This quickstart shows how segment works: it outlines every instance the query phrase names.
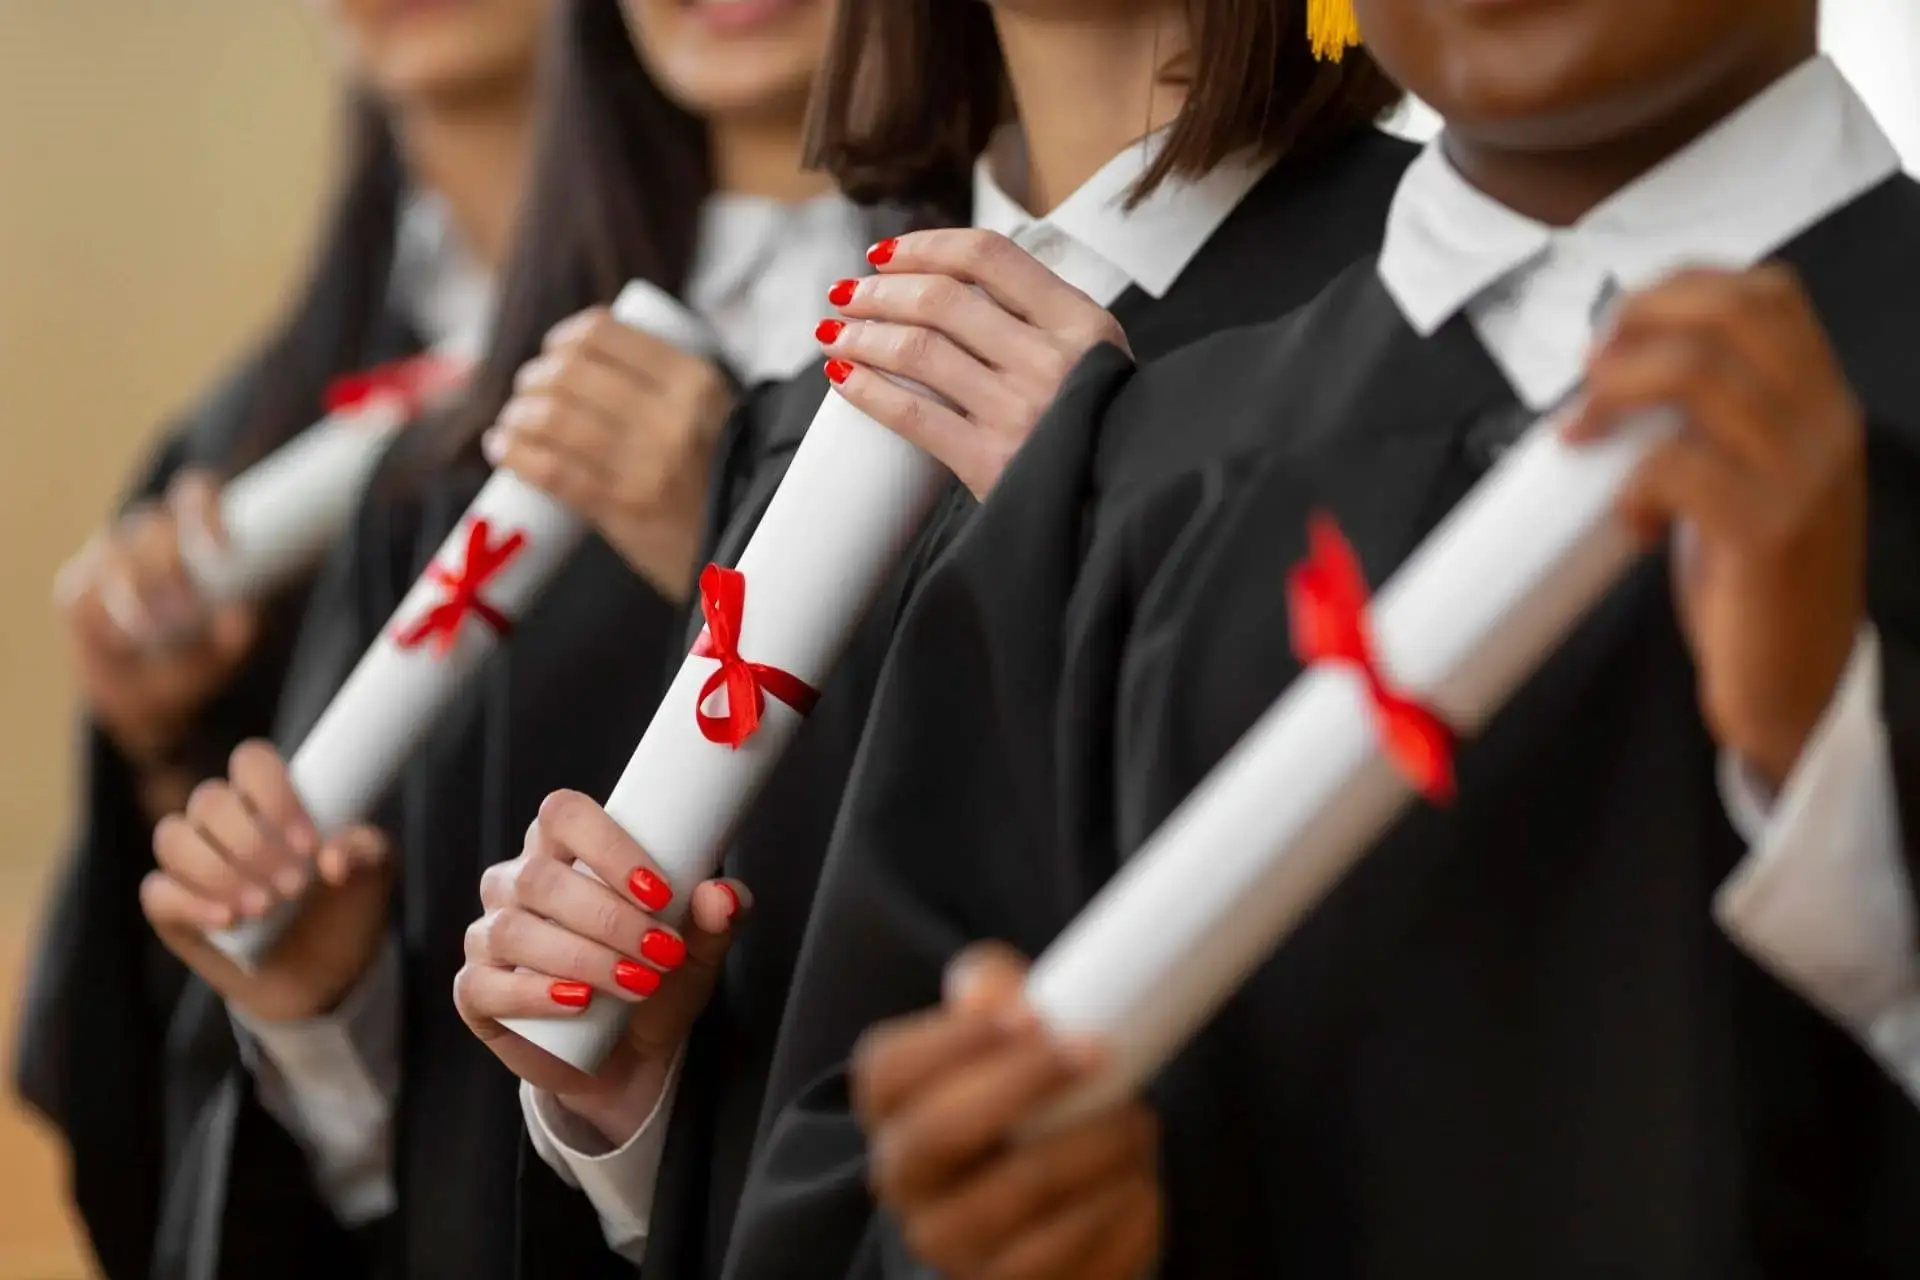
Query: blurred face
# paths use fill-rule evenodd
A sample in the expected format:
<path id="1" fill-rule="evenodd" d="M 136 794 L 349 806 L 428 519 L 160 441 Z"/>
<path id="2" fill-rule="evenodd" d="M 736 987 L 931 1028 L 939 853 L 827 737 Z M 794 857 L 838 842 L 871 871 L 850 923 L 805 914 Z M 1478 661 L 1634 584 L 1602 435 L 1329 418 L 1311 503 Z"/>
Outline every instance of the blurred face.
<path id="1" fill-rule="evenodd" d="M 1791 64 L 1801 43 L 1811 53 L 1816 0 L 1354 0 L 1368 49 L 1396 81 L 1440 112 L 1455 135 L 1507 147 L 1546 150 L 1590 146 L 1650 130 L 1698 105 L 1739 90 L 1754 93 Z"/>
<path id="2" fill-rule="evenodd" d="M 826 45 L 834 10 L 834 0 L 621 0 L 642 63 L 666 94 L 695 115 L 791 116 L 803 110 Z"/>
<path id="3" fill-rule="evenodd" d="M 621 0 L 641 61 L 658 86 L 683 108 L 698 116 L 792 116 L 803 110 L 825 49 L 834 10 L 833 0 Z"/>
<path id="4" fill-rule="evenodd" d="M 544 21 L 557 0 L 307 0 L 331 28 L 351 75 L 389 105 L 487 96 L 528 83 L 535 72 Z"/>

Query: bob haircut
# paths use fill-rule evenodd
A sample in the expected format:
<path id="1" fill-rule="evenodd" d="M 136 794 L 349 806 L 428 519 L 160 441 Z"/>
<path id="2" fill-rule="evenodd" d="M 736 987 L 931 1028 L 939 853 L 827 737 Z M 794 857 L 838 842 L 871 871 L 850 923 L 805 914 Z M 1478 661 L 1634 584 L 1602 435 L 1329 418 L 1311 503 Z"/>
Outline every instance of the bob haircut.
<path id="1" fill-rule="evenodd" d="M 419 437 L 418 448 L 399 470 L 416 482 L 420 471 L 477 453 L 477 441 L 510 397 L 517 370 L 538 355 L 549 328 L 574 313 L 612 300 L 627 281 L 642 278 L 676 297 L 681 294 L 696 245 L 702 206 L 713 189 L 706 125 L 669 99 L 642 67 L 618 0 L 567 0 L 556 13 L 541 82 L 541 107 L 530 179 L 501 290 L 500 309 L 488 350 L 461 400 Z"/>
<path id="2" fill-rule="evenodd" d="M 910 206 L 968 207 L 971 168 L 1000 123 L 1012 116 L 1009 90 L 990 8 L 967 0 L 841 0 L 809 121 L 808 161 L 832 174 L 851 198 L 863 203 L 895 202 Z M 1161 154 L 1130 195 L 1136 202 L 1171 175 L 1201 176 L 1233 153 L 1250 148 L 1274 156 L 1314 150 L 1373 122 L 1399 102 L 1401 93 L 1361 49 L 1335 64 L 1315 59 L 1307 35 L 1308 0 L 1187 0 L 1194 35 L 1191 54 L 1165 70 L 1193 87 Z"/>

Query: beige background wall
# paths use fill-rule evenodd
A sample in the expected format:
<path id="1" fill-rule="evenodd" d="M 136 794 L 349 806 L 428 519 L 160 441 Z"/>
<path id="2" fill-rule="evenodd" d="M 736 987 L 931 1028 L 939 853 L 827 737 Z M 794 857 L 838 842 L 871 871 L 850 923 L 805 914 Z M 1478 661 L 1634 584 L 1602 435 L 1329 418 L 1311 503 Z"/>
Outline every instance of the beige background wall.
<path id="1" fill-rule="evenodd" d="M 71 691 L 48 601 L 52 573 L 106 510 L 159 420 L 184 404 L 284 299 L 301 260 L 330 169 L 332 102 L 324 48 L 298 0 L 0 0 L 0 602 L 0 833 L 0 1014 L 10 1029 L 21 952 L 30 944 L 43 875 L 65 825 L 70 789 Z M 61 1280 L 86 1274 L 63 1209 L 63 1174 L 53 1146 L 0 1102 L 0 1280 Z"/>

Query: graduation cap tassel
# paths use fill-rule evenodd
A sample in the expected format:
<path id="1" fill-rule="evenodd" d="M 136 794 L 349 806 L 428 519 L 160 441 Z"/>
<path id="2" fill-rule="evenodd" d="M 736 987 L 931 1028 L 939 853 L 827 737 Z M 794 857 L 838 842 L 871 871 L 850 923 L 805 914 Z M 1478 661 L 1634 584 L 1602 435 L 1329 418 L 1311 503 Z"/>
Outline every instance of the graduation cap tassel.
<path id="1" fill-rule="evenodd" d="M 1359 46 L 1362 42 L 1352 0 L 1307 0 L 1307 25 L 1309 41 L 1315 57 L 1323 61 L 1340 62 L 1347 50 Z"/>

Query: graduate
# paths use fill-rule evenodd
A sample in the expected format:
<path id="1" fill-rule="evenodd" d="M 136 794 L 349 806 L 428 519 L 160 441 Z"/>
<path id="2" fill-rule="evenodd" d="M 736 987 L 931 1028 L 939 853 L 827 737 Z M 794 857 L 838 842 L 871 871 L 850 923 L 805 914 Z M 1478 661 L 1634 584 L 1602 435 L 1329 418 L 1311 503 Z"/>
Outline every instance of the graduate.
<path id="1" fill-rule="evenodd" d="M 358 653 L 371 642 L 495 464 L 511 469 L 587 516 L 596 533 L 426 743 L 378 820 L 317 851 L 287 782 L 282 753 L 259 742 L 242 746 L 225 781 L 207 788 L 155 837 L 163 872 L 145 887 L 149 917 L 223 997 L 257 1049 L 255 1076 L 295 1095 L 305 1141 L 337 1173 L 335 1203 L 380 1207 L 379 1267 L 390 1274 L 475 1276 L 628 1274 L 622 1251 L 646 1230 L 595 1192 L 607 1146 L 585 1117 L 554 1104 L 521 1114 L 512 1078 L 462 1026 L 448 997 L 483 868 L 516 850 L 543 797 L 564 782 L 606 789 L 650 716 L 693 578 L 710 454 L 742 387 L 786 378 L 815 359 L 813 308 L 883 229 L 798 162 L 805 105 L 832 11 L 826 0 L 765 10 L 664 0 L 571 0 L 561 6 L 528 211 L 508 275 L 497 340 L 462 411 L 393 451 L 358 518 L 353 544 L 338 561 Z M 325 882 L 287 937 L 250 979 L 210 950 L 201 932 L 251 891 L 284 892 L 253 873 L 265 856 L 308 858 Z M 635 277 L 678 296 L 719 335 L 722 361 L 701 360 L 613 322 L 603 305 Z"/>
<path id="2" fill-rule="evenodd" d="M 834 47 L 816 99 L 815 152 L 850 192 L 871 200 L 950 199 L 956 159 L 971 167 L 975 230 L 926 230 L 875 245 L 876 276 L 837 285 L 819 333 L 837 391 L 883 420 L 983 436 L 1009 452 L 1030 427 L 1080 352 L 1123 337 L 1143 358 L 1175 348 L 1216 328 L 1275 315 L 1309 298 L 1340 265 L 1368 252 L 1410 150 L 1370 125 L 1398 96 L 1361 55 L 1339 64 L 1315 58 L 1300 7 L 1260 2 L 1187 5 L 1083 5 L 1062 16 L 1013 5 L 844 3 Z M 653 1215 L 646 1259 L 673 1274 L 842 1274 L 865 1223 L 820 1215 L 813 1204 L 741 1194 L 768 1088 L 785 1000 L 820 863 L 899 609 L 915 582 L 994 480 L 989 466 L 955 465 L 960 481 L 906 567 L 889 585 L 728 854 L 725 883 L 696 890 L 687 969 L 666 979 L 632 1022 L 628 1048 L 593 1082 L 552 1073 L 552 1062 L 498 1027 L 500 1017 L 554 1013 L 547 982 L 608 994 L 665 901 L 644 855 L 593 803 L 574 793 L 550 801 L 521 859 L 490 874 L 458 996 L 477 1032 L 532 1082 L 590 1096 L 592 1107 L 624 1120 L 632 1203 Z M 785 416 L 761 417 L 762 437 L 738 439 L 720 479 L 720 557 L 737 557 L 782 476 L 823 384 L 816 373 Z M 626 894 L 581 892 L 579 877 L 554 872 L 578 856 Z M 735 904 L 751 914 L 717 972 L 714 939 Z M 900 394 L 883 372 L 931 386 L 954 410 Z M 1010 94 L 1018 118 L 1002 127 L 998 105 Z M 706 1180 L 689 1192 L 684 1168 Z M 1274 51 L 1249 65 L 1246 48 Z"/>
<path id="3" fill-rule="evenodd" d="M 394 4 L 355 1 L 318 6 L 339 51 L 350 98 L 351 150 L 308 279 L 281 322 L 219 387 L 170 429 L 132 485 L 123 512 L 65 566 L 56 590 L 85 701 L 80 809 L 26 998 L 17 1063 L 19 1092 L 68 1139 L 74 1199 L 103 1272 L 110 1277 L 148 1277 L 168 1173 L 166 1089 L 183 1063 L 164 1061 L 164 1041 L 184 972 L 156 942 L 139 913 L 137 885 L 152 865 L 151 827 L 204 777 L 221 770 L 233 745 L 270 728 L 310 593 L 305 584 L 267 602 L 209 610 L 182 574 L 178 539 L 183 522 L 216 527 L 218 486 L 324 417 L 327 388 L 335 379 L 434 347 L 469 344 L 484 329 L 493 308 L 492 270 L 503 257 L 518 205 L 544 0 L 488 0 L 433 14 L 402 14 Z M 194 1065 L 217 1073 L 233 1049 L 217 1035 Z M 301 1160 L 290 1144 L 278 1153 L 297 1179 Z"/>
<path id="4" fill-rule="evenodd" d="M 1447 120 L 1400 186 L 1381 248 L 1294 318 L 1214 339 L 1139 371 L 1089 359 L 1041 429 L 1126 440 L 1217 417 L 1215 447 L 1104 503 L 1069 616 L 1118 619 L 1023 658 L 1011 627 L 991 632 L 1008 681 L 973 698 L 1025 695 L 1016 664 L 1053 662 L 1050 804 L 1011 846 L 941 830 L 957 813 L 1034 801 L 971 769 L 870 799 L 859 859 L 831 865 L 813 924 L 872 973 L 916 972 L 930 1007 L 876 1028 L 857 1052 L 850 1092 L 873 1151 L 876 1194 L 920 1261 L 951 1274 L 1120 1276 L 1153 1257 L 1160 1275 L 1910 1275 L 1919 1261 L 1920 1118 L 1896 1079 L 1913 1068 L 1890 1034 L 1914 1002 L 1912 746 L 1920 387 L 1899 337 L 1920 319 L 1919 191 L 1840 72 L 1816 54 L 1813 0 L 1669 3 L 1654 23 L 1627 5 L 1359 2 L 1359 23 L 1381 65 Z M 1285 585 L 1315 511 L 1337 518 L 1372 583 L 1388 577 L 1529 423 L 1564 401 L 1568 440 L 1595 441 L 1639 411 L 1677 407 L 1684 427 L 1640 466 L 1619 512 L 1652 551 L 1478 738 L 1456 749 L 1457 799 L 1406 816 L 1137 1103 L 1032 1145 L 1013 1141 L 1020 1120 L 1097 1065 L 1099 1046 L 1050 1043 L 1018 1005 L 1023 960 L 987 947 L 940 971 L 967 939 L 1000 937 L 1028 956 L 1045 947 L 1296 676 Z M 948 564 L 985 549 L 997 501 Z"/>

